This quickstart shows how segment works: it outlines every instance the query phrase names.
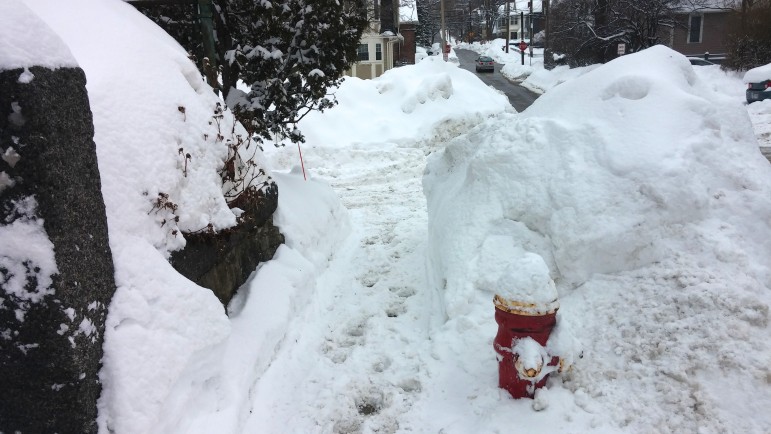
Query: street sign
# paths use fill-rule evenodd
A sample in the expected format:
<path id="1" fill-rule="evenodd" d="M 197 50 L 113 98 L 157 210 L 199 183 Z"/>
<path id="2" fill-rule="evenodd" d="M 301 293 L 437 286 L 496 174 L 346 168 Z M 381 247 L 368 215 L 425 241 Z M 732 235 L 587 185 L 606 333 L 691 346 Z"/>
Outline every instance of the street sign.
<path id="1" fill-rule="evenodd" d="M 618 49 L 617 54 L 620 56 L 625 54 L 625 43 L 619 43 L 618 46 L 617 51 Z"/>
<path id="2" fill-rule="evenodd" d="M 521 41 L 519 45 L 519 47 L 520 51 L 524 52 L 527 49 L 528 45 L 525 41 Z"/>

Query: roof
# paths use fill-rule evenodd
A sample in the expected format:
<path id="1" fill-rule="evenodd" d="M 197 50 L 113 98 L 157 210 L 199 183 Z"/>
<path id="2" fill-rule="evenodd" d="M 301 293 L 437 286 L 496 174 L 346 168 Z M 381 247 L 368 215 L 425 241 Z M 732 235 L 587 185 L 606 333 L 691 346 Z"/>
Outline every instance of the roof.
<path id="1" fill-rule="evenodd" d="M 530 11 L 528 4 L 529 2 L 526 0 L 518 0 L 509 2 L 509 14 L 519 14 L 523 12 L 527 15 Z M 541 0 L 533 0 L 533 13 L 541 13 L 543 5 Z M 499 11 L 501 14 L 505 13 L 505 3 L 499 7 Z"/>
<path id="2" fill-rule="evenodd" d="M 683 12 L 692 12 L 696 11 L 701 12 L 725 12 L 740 6 L 740 0 L 681 0 L 675 4 L 677 9 Z"/>

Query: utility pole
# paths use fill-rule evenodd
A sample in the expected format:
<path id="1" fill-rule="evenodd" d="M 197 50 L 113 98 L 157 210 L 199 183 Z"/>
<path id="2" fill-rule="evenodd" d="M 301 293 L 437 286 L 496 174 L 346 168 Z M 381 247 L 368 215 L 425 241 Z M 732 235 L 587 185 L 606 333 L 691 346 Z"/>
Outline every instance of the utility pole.
<path id="1" fill-rule="evenodd" d="M 543 0 L 542 5 L 542 12 L 545 16 L 545 27 L 544 50 L 544 67 L 549 70 L 552 66 L 551 60 L 551 47 L 550 24 L 550 4 L 549 0 Z"/>
<path id="2" fill-rule="evenodd" d="M 524 31 L 525 27 L 524 20 L 524 11 L 520 11 L 520 44 L 521 60 L 521 64 L 523 65 L 525 64 L 524 59 L 525 58 L 524 49 L 522 49 L 522 46 L 524 42 Z"/>
<path id="3" fill-rule="evenodd" d="M 532 66 L 533 49 L 532 45 L 534 36 L 534 26 L 533 5 L 534 1 L 532 0 L 528 2 L 529 6 L 529 19 L 530 29 L 529 36 L 530 40 L 529 45 L 529 55 L 530 65 Z"/>
<path id="4" fill-rule="evenodd" d="M 509 53 L 510 31 L 510 2 L 507 0 L 505 5 L 506 33 L 506 38 L 505 53 Z"/>
<path id="5" fill-rule="evenodd" d="M 443 54 L 443 58 L 446 62 L 448 59 L 448 54 L 445 49 L 447 42 L 445 38 L 445 13 L 444 0 L 440 0 L 440 29 L 441 47 L 441 51 Z"/>

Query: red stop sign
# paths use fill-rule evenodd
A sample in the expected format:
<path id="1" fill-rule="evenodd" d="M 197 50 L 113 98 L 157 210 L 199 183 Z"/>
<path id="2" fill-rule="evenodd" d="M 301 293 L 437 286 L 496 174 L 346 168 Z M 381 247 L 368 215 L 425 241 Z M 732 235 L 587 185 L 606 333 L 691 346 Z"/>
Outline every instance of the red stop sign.
<path id="1" fill-rule="evenodd" d="M 521 41 L 519 45 L 520 52 L 521 51 L 525 51 L 527 49 L 528 45 L 525 41 Z"/>

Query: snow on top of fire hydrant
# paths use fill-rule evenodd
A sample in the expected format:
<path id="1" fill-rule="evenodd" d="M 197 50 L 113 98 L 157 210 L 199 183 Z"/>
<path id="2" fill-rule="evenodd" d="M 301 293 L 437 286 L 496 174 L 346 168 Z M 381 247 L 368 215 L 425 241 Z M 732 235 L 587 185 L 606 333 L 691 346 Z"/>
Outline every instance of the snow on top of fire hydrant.
<path id="1" fill-rule="evenodd" d="M 520 256 L 510 258 L 510 263 L 495 284 L 493 289 L 495 293 L 509 301 L 531 305 L 538 307 L 551 305 L 558 297 L 556 286 L 549 273 L 549 269 L 542 257 L 538 254 L 521 250 Z"/>
<path id="2" fill-rule="evenodd" d="M 520 338 L 514 341 L 512 348 L 512 352 L 516 354 L 518 359 L 517 363 L 526 370 L 536 370 L 536 375 L 540 373 L 546 361 L 550 359 L 549 355 L 546 351 L 546 349 L 531 337 Z M 535 380 L 537 377 L 533 377 Z"/>

